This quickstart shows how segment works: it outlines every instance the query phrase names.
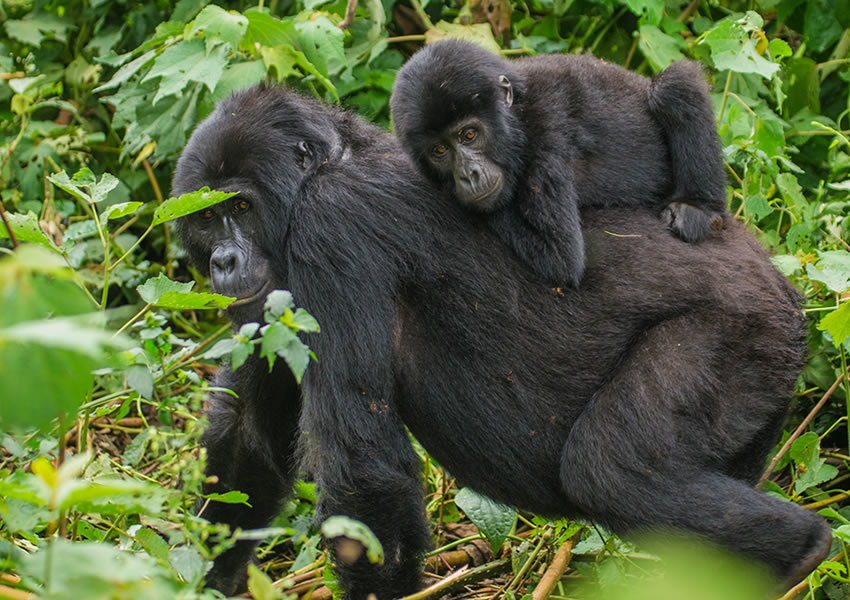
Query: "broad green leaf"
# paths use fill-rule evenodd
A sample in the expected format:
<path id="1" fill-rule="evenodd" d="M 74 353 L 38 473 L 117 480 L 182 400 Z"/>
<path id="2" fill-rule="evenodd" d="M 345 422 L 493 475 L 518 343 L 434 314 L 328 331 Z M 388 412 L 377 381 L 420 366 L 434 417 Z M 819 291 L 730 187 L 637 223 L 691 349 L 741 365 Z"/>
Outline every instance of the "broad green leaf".
<path id="1" fill-rule="evenodd" d="M 830 334 L 837 349 L 850 334 L 850 303 L 845 302 L 840 305 L 838 309 L 829 313 L 821 319 L 817 326 L 819 330 L 826 331 Z"/>
<path id="2" fill-rule="evenodd" d="M 250 563 L 248 566 L 248 578 L 247 582 L 248 590 L 254 600 L 281 600 L 284 596 L 283 592 L 275 587 L 269 577 L 254 564 Z"/>
<path id="3" fill-rule="evenodd" d="M 98 93 L 117 87 L 129 79 L 140 70 L 148 65 L 156 57 L 156 52 L 152 50 L 123 66 L 115 73 L 110 81 L 94 89 L 94 92 Z"/>
<path id="4" fill-rule="evenodd" d="M 308 19 L 295 22 L 295 27 L 298 34 L 299 45 L 307 58 L 323 75 L 329 76 L 337 74 L 345 67 L 346 63 L 343 45 L 344 41 L 344 33 L 325 16 L 318 16 L 314 15 Z"/>
<path id="5" fill-rule="evenodd" d="M 296 330 L 315 333 L 320 333 L 320 328 L 319 324 L 313 316 L 309 314 L 304 308 L 298 308 L 295 312 L 292 318 L 292 324 Z"/>
<path id="6" fill-rule="evenodd" d="M 189 293 L 194 285 L 194 281 L 185 283 L 182 283 L 171 280 L 162 273 L 155 278 L 148 279 L 144 284 L 137 286 L 137 290 L 143 300 L 148 304 L 156 304 L 163 293 L 170 292 Z"/>
<path id="7" fill-rule="evenodd" d="M 136 532 L 134 538 L 149 555 L 165 564 L 169 564 L 169 549 L 168 545 L 162 537 L 153 530 L 149 528 L 142 528 Z"/>
<path id="8" fill-rule="evenodd" d="M 826 285 L 829 290 L 836 293 L 842 293 L 846 291 L 850 288 L 850 252 L 842 250 L 832 251 L 819 252 L 820 257 L 817 266 L 810 263 L 806 264 L 806 273 L 810 280 L 818 281 Z"/>
<path id="9" fill-rule="evenodd" d="M 776 177 L 777 185 L 785 200 L 792 206 L 803 207 L 807 205 L 805 198 L 802 193 L 802 189 L 797 179 L 793 174 L 787 173 L 783 173 Z"/>
<path id="10" fill-rule="evenodd" d="M 819 53 L 824 51 L 834 44 L 841 36 L 844 29 L 837 17 L 836 12 L 835 0 L 807 0 L 803 30 L 805 42 L 815 52 Z M 845 21 L 846 26 L 846 13 Z"/>
<path id="11" fill-rule="evenodd" d="M 472 521 L 483 535 L 488 539 L 494 552 L 498 552 L 512 529 L 516 516 L 516 511 L 512 508 L 496 502 L 480 494 L 469 488 L 462 488 L 455 497 L 455 503 Z"/>
<path id="12" fill-rule="evenodd" d="M 295 69 L 296 63 L 296 59 L 293 48 L 286 46 L 280 46 L 276 47 L 261 47 L 261 54 L 265 68 L 273 72 L 278 82 L 282 82 L 289 77 L 300 73 Z"/>
<path id="13" fill-rule="evenodd" d="M 189 214 L 219 203 L 237 194 L 238 192 L 227 193 L 229 192 L 212 191 L 207 187 L 203 187 L 202 189 L 176 197 L 172 197 L 164 201 L 155 211 L 152 224 L 157 225 Z"/>
<path id="14" fill-rule="evenodd" d="M 236 298 L 213 293 L 209 293 L 166 291 L 161 294 L 159 298 L 154 304 L 161 307 L 180 310 L 223 309 L 230 305 Z"/>
<path id="15" fill-rule="evenodd" d="M 836 467 L 826 464 L 826 460 L 820 457 L 820 447 L 818 435 L 813 432 L 808 432 L 799 437 L 792 445 L 790 451 L 791 456 L 795 463 L 798 477 L 795 483 L 795 493 L 800 493 L 812 487 L 828 481 L 837 476 L 838 472 Z"/>
<path id="16" fill-rule="evenodd" d="M 193 546 L 180 546 L 173 549 L 169 552 L 169 561 L 173 568 L 179 573 L 183 580 L 191 584 L 195 585 L 200 582 L 208 567 L 208 561 L 205 561 L 198 551 Z"/>
<path id="17" fill-rule="evenodd" d="M 257 46 L 264 47 L 271 47 L 286 46 L 292 48 L 298 44 L 297 34 L 294 25 L 291 21 L 282 21 L 265 13 L 252 9 L 244 12 L 243 16 L 248 20 L 248 27 L 242 41 L 242 49 L 249 52 L 255 51 Z"/>
<path id="18" fill-rule="evenodd" d="M 230 64 L 226 67 L 216 86 L 214 91 L 210 97 L 211 102 L 215 102 L 229 96 L 234 92 L 241 89 L 252 86 L 260 82 L 265 78 L 267 71 L 266 65 L 263 60 L 255 60 L 253 61 Z M 264 53 L 267 48 L 263 48 Z"/>
<path id="19" fill-rule="evenodd" d="M 779 271 L 784 275 L 788 277 L 801 270 L 802 267 L 800 259 L 795 256 L 786 254 L 784 255 L 778 255 L 772 256 L 770 260 Z"/>
<path id="20" fill-rule="evenodd" d="M 64 170 L 47 177 L 51 182 L 62 190 L 83 201 L 95 204 L 104 200 L 107 196 L 118 184 L 120 180 L 108 173 L 104 173 L 98 181 L 90 169 L 84 167 L 75 173 L 73 178 L 69 178 Z"/>
<path id="21" fill-rule="evenodd" d="M 153 395 L 154 382 L 154 378 L 149 367 L 142 364 L 136 364 L 128 366 L 124 370 L 124 375 L 128 386 L 137 392 L 142 398 L 151 399 Z"/>
<path id="22" fill-rule="evenodd" d="M 239 342 L 233 347 L 231 357 L 231 367 L 234 371 L 244 364 L 247 359 L 253 354 L 255 348 L 253 344 L 249 342 Z"/>
<path id="23" fill-rule="evenodd" d="M 248 494 L 236 490 L 232 490 L 223 494 L 215 493 L 204 495 L 203 497 L 210 500 L 230 504 L 244 504 L 250 507 L 249 498 Z"/>
<path id="24" fill-rule="evenodd" d="M 37 579 L 48 578 L 59 589 L 66 589 L 74 579 L 88 580 L 88 582 L 102 580 L 106 569 L 108 569 L 108 581 L 116 583 L 128 583 L 148 579 L 159 571 L 151 558 L 139 553 L 123 552 L 115 545 L 86 542 L 71 542 L 60 538 L 51 540 L 49 551 L 46 547 L 28 556 L 22 564 L 22 572 Z M 108 595 L 104 597 L 134 597 L 124 588 L 124 592 L 118 596 L 120 587 L 116 586 L 115 595 Z"/>
<path id="25" fill-rule="evenodd" d="M 383 564 L 384 560 L 384 553 L 380 542 L 373 532 L 364 524 L 351 518 L 344 516 L 331 516 L 322 523 L 321 530 L 322 535 L 328 539 L 332 539 L 343 537 L 360 542 L 365 548 L 367 557 L 370 562 L 378 564 Z"/>
<path id="26" fill-rule="evenodd" d="M 256 334 L 260 327 L 259 323 L 254 322 L 250 322 L 242 325 L 239 330 L 238 335 L 245 341 L 251 340 Z"/>
<path id="27" fill-rule="evenodd" d="M 153 100 L 154 106 L 162 97 L 179 95 L 191 81 L 205 85 L 211 93 L 215 88 L 227 63 L 227 47 L 220 44 L 207 53 L 204 41 L 198 38 L 178 43 L 168 48 L 156 58 L 151 69 L 141 81 L 141 84 L 161 77 L 158 90 Z"/>
<path id="28" fill-rule="evenodd" d="M 100 216 L 110 220 L 127 216 L 137 211 L 145 203 L 141 202 L 125 202 L 123 203 L 115 204 L 108 207 Z"/>
<path id="29" fill-rule="evenodd" d="M 37 505 L 43 505 L 47 502 L 33 491 L 29 486 L 8 481 L 0 481 L 0 498 L 21 500 L 27 502 Z"/>
<path id="30" fill-rule="evenodd" d="M 755 221 L 759 221 L 772 213 L 774 209 L 770 205 L 766 199 L 762 194 L 757 194 L 747 198 L 746 203 L 746 214 L 752 217 Z"/>
<path id="31" fill-rule="evenodd" d="M 791 48 L 787 42 L 779 38 L 775 38 L 770 41 L 768 46 L 771 56 L 776 60 L 792 56 L 793 52 Z"/>
<path id="32" fill-rule="evenodd" d="M 685 57 L 681 51 L 686 46 L 680 36 L 670 36 L 664 33 L 656 25 L 642 25 L 639 30 L 640 34 L 638 44 L 642 52 L 656 72 L 666 68 L 672 63 Z"/>
<path id="33" fill-rule="evenodd" d="M 7 220 L 17 241 L 35 243 L 46 248 L 59 252 L 60 251 L 47 237 L 40 228 L 37 216 L 31 212 L 25 215 L 7 212 L 6 215 Z M 9 235 L 4 224 L 0 220 L 0 238 L 9 238 Z"/>
<path id="34" fill-rule="evenodd" d="M 294 300 L 291 293 L 286 290 L 273 290 L 267 297 L 264 306 L 264 311 L 267 322 L 275 320 L 282 316 L 286 310 L 295 308 Z"/>
<path id="35" fill-rule="evenodd" d="M 121 496 L 144 496 L 162 492 L 160 488 L 149 483 L 123 480 L 101 480 L 96 483 L 80 479 L 76 479 L 59 486 L 56 499 L 56 507 L 62 511 L 86 503 L 101 500 L 122 506 Z"/>
<path id="36" fill-rule="evenodd" d="M 718 70 L 730 70 L 741 73 L 755 73 L 766 79 L 771 79 L 778 70 L 780 65 L 771 62 L 762 57 L 758 52 L 748 30 L 754 25 L 745 18 L 737 21 L 730 20 L 722 21 L 702 37 L 710 48 L 712 60 Z"/>
<path id="37" fill-rule="evenodd" d="M 36 48 L 46 39 L 55 39 L 61 42 L 66 42 L 67 31 L 73 26 L 71 20 L 67 18 L 63 18 L 47 12 L 31 12 L 22 19 L 10 19 L 5 21 L 4 26 L 9 37 Z"/>
<path id="38" fill-rule="evenodd" d="M 188 37 L 193 37 L 201 32 L 206 40 L 206 51 L 211 51 L 216 39 L 224 42 L 229 45 L 231 52 L 236 50 L 248 27 L 248 19 L 235 11 L 227 11 L 215 5 L 208 5 L 196 17 Z"/>
<path id="39" fill-rule="evenodd" d="M 434 28 L 430 29 L 425 32 L 426 43 L 429 44 L 445 39 L 458 39 L 477 44 L 494 53 L 500 53 L 501 48 L 494 38 L 490 25 L 486 23 L 467 25 L 450 23 L 441 20 L 435 24 Z"/>

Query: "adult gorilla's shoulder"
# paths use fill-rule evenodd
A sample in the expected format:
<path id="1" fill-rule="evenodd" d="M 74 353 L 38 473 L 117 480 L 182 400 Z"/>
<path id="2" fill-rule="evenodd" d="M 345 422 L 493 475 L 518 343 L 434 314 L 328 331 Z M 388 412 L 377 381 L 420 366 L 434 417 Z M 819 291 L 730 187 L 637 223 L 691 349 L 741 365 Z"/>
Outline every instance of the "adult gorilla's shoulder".
<path id="1" fill-rule="evenodd" d="M 250 495 L 251 507 L 212 503 L 204 515 L 242 528 L 263 526 L 272 518 L 296 471 L 295 448 L 300 447 L 320 486 L 320 514 L 345 514 L 366 523 L 381 540 L 387 559 L 384 565 L 339 562 L 338 573 L 349 598 L 395 598 L 419 587 L 420 558 L 431 540 L 423 514 L 419 462 L 406 428 L 459 480 L 495 499 L 547 515 L 582 515 L 603 522 L 619 533 L 651 529 L 686 531 L 763 562 L 787 585 L 807 574 L 829 549 L 830 532 L 819 516 L 751 489 L 779 432 L 793 385 L 805 357 L 805 331 L 796 293 L 742 228 L 731 220 L 697 246 L 675 239 L 654 216 L 628 211 L 585 211 L 582 216 L 588 248 L 588 272 L 579 290 L 546 287 L 480 220 L 416 175 L 391 136 L 351 115 L 276 88 L 254 88 L 225 100 L 196 132 L 180 160 L 173 188 L 179 193 L 203 186 L 242 191 L 204 216 L 189 216 L 179 226 L 188 250 L 218 292 L 240 296 L 241 304 L 229 312 L 236 325 L 261 317 L 262 300 L 248 292 L 284 287 L 320 322 L 323 332 L 306 340 L 317 356 L 298 386 L 281 360 L 272 371 L 255 356 L 236 371 L 223 370 L 217 381 L 239 395 L 214 394 L 206 443 L 213 491 L 238 489 Z M 242 580 L 253 545 L 242 542 L 217 560 L 208 581 L 228 593 Z"/>

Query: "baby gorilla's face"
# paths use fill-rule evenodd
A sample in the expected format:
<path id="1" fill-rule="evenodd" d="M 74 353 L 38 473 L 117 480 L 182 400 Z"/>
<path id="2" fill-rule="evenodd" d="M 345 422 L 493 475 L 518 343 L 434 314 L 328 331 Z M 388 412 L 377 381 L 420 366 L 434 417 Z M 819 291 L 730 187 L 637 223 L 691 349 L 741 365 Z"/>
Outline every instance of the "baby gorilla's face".
<path id="1" fill-rule="evenodd" d="M 451 125 L 431 141 L 426 157 L 431 166 L 446 180 L 453 180 L 457 200 L 467 208 L 481 212 L 488 212 L 500 204 L 504 181 L 503 173 L 501 167 L 491 159 L 489 149 L 494 140 L 484 123 L 476 119 L 465 119 Z"/>

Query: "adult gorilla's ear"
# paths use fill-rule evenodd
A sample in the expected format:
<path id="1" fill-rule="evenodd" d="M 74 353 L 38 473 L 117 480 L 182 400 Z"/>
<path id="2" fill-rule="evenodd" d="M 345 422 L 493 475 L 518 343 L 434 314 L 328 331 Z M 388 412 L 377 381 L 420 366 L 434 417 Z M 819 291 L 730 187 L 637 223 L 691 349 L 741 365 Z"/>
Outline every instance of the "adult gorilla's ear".
<path id="1" fill-rule="evenodd" d="M 498 83 L 503 95 L 503 101 L 507 107 L 511 107 L 513 102 L 513 89 L 510 81 L 506 75 L 500 75 L 499 78 Z"/>
<path id="2" fill-rule="evenodd" d="M 307 170 L 313 165 L 314 151 L 312 145 L 304 140 L 300 140 L 296 145 L 296 149 L 298 154 L 298 164 L 302 170 Z"/>

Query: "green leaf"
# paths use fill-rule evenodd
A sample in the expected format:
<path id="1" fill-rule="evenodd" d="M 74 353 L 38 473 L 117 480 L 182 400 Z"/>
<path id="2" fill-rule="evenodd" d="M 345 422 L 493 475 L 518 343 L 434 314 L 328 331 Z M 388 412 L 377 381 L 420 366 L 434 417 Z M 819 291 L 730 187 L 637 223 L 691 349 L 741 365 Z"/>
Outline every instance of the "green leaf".
<path id="1" fill-rule="evenodd" d="M 669 36 L 654 25 L 642 25 L 639 30 L 640 34 L 638 44 L 642 52 L 656 72 L 666 68 L 672 63 L 685 57 L 681 50 L 686 46 L 680 36 Z"/>
<path id="2" fill-rule="evenodd" d="M 795 490 L 798 494 L 812 487 L 828 481 L 837 476 L 838 472 L 836 467 L 826 464 L 826 460 L 820 457 L 820 447 L 818 435 L 813 432 L 808 432 L 799 437 L 792 445 L 789 451 L 797 469 L 798 478 L 795 483 Z"/>
<path id="3" fill-rule="evenodd" d="M 470 25 L 466 25 L 450 23 L 441 20 L 435 24 L 434 28 L 425 32 L 426 43 L 429 44 L 445 39 L 459 39 L 476 44 L 496 54 L 500 53 L 501 48 L 494 38 L 490 25 L 486 23 L 482 23 Z"/>
<path id="4" fill-rule="evenodd" d="M 322 523 L 321 532 L 325 538 L 332 539 L 343 537 L 360 542 L 365 547 L 367 558 L 371 563 L 384 564 L 384 553 L 380 542 L 373 532 L 363 523 L 345 516 L 331 516 Z"/>
<path id="5" fill-rule="evenodd" d="M 498 552 L 512 529 L 516 516 L 516 512 L 513 508 L 497 503 L 485 496 L 479 494 L 473 490 L 465 487 L 458 492 L 455 498 L 455 503 L 472 521 L 483 535 L 488 539 L 494 552 Z"/>
<path id="6" fill-rule="evenodd" d="M 802 267 L 800 259 L 792 255 L 784 254 L 786 255 L 778 255 L 772 256 L 770 260 L 779 271 L 784 275 L 788 277 L 801 270 Z"/>
<path id="7" fill-rule="evenodd" d="M 260 356 L 269 359 L 270 369 L 274 363 L 274 356 L 284 358 L 299 384 L 308 365 L 311 354 L 309 348 L 298 339 L 294 331 L 279 321 L 275 321 L 263 329 Z"/>
<path id="8" fill-rule="evenodd" d="M 244 11 L 243 15 L 248 21 L 248 27 L 242 41 L 242 49 L 249 52 L 255 50 L 257 46 L 264 47 L 293 46 L 297 45 L 297 34 L 294 25 L 291 21 L 282 21 L 258 10 L 252 9 Z"/>
<path id="9" fill-rule="evenodd" d="M 162 294 L 166 292 L 178 292 L 189 293 L 194 285 L 194 281 L 185 283 L 176 282 L 171 280 L 163 274 L 159 274 L 156 278 L 150 278 L 144 284 L 137 286 L 137 290 L 143 300 L 148 304 L 156 304 Z"/>
<path id="10" fill-rule="evenodd" d="M 746 213 L 754 218 L 755 221 L 759 221 L 772 213 L 774 209 L 770 205 L 766 199 L 762 194 L 757 194 L 748 197 L 746 201 Z"/>
<path id="11" fill-rule="evenodd" d="M 785 200 L 793 206 L 802 207 L 808 205 L 802 192 L 802 189 L 797 179 L 793 174 L 787 173 L 782 173 L 776 177 L 776 183 Z"/>
<path id="12" fill-rule="evenodd" d="M 227 47 L 222 44 L 216 46 L 211 52 L 207 53 L 204 41 L 196 38 L 178 43 L 168 48 L 156 58 L 151 69 L 141 81 L 141 84 L 161 77 L 158 90 L 153 100 L 154 106 L 162 97 L 179 95 L 191 81 L 205 85 L 211 93 L 215 88 L 227 63 Z"/>
<path id="13" fill-rule="evenodd" d="M 150 528 L 142 528 L 135 533 L 135 539 L 149 555 L 167 565 L 169 564 L 169 549 L 168 545 L 163 538 Z"/>
<path id="14" fill-rule="evenodd" d="M 295 306 L 292 295 L 289 291 L 283 290 L 273 290 L 267 297 L 264 306 L 264 312 L 267 322 L 272 322 L 282 316 L 287 309 L 293 309 Z"/>
<path id="15" fill-rule="evenodd" d="M 104 173 L 99 182 L 91 170 L 85 167 L 75 173 L 73 178 L 69 178 L 64 170 L 49 176 L 48 180 L 61 189 L 82 201 L 95 204 L 105 200 L 110 191 L 119 184 L 119 179 L 108 173 Z"/>
<path id="16" fill-rule="evenodd" d="M 344 50 L 344 32 L 325 16 L 312 15 L 309 19 L 296 22 L 295 27 L 298 34 L 299 45 L 307 58 L 324 76 L 334 75 L 340 72 L 346 65 Z"/>
<path id="17" fill-rule="evenodd" d="M 172 566 L 180 575 L 183 580 L 193 585 L 198 583 L 206 572 L 209 562 L 205 561 L 198 551 L 194 547 L 188 546 L 180 546 L 173 549 L 169 552 L 169 561 Z"/>
<path id="18" fill-rule="evenodd" d="M 196 17 L 188 37 L 193 37 L 200 33 L 206 38 L 206 49 L 208 53 L 218 39 L 229 45 L 231 52 L 236 50 L 248 27 L 248 19 L 235 11 L 227 11 L 215 5 L 208 5 Z"/>
<path id="19" fill-rule="evenodd" d="M 774 38 L 769 43 L 768 48 L 771 55 L 776 61 L 793 55 L 793 51 L 787 42 L 779 38 Z"/>
<path id="20" fill-rule="evenodd" d="M 212 191 L 206 186 L 197 191 L 170 198 L 164 201 L 155 211 L 152 225 L 157 225 L 189 214 L 219 203 L 237 194 L 239 192 L 228 192 Z"/>
<path id="21" fill-rule="evenodd" d="M 295 312 L 292 319 L 292 323 L 296 330 L 300 331 L 316 333 L 320 333 L 320 327 L 315 318 L 302 308 L 298 308 Z"/>
<path id="22" fill-rule="evenodd" d="M 752 73 L 757 74 L 766 79 L 771 79 L 779 68 L 778 64 L 772 63 L 758 54 L 755 45 L 748 32 L 747 28 L 753 25 L 744 18 L 737 21 L 727 20 L 721 22 L 704 35 L 703 39 L 708 44 L 715 67 L 719 70 L 730 70 L 740 73 Z"/>
<path id="23" fill-rule="evenodd" d="M 248 577 L 247 586 L 252 598 L 256 600 L 279 600 L 283 598 L 283 592 L 275 587 L 269 577 L 254 564 L 250 563 L 248 566 Z"/>
<path id="24" fill-rule="evenodd" d="M 142 364 L 136 364 L 125 367 L 124 375 L 128 385 L 142 397 L 146 399 L 151 399 L 153 395 L 154 382 L 154 378 L 149 367 Z"/>
<path id="25" fill-rule="evenodd" d="M 143 496 L 161 493 L 161 489 L 157 486 L 146 482 L 129 481 L 116 479 L 112 480 L 100 480 L 96 483 L 78 479 L 74 479 L 59 486 L 55 503 L 60 510 L 66 510 L 70 508 L 94 501 L 101 500 L 112 504 L 118 509 L 123 509 L 122 497 Z"/>
<path id="26" fill-rule="evenodd" d="M 231 367 L 234 371 L 244 364 L 247 359 L 253 354 L 255 348 L 253 344 L 249 342 L 239 342 L 234 346 L 232 350 Z"/>
<path id="27" fill-rule="evenodd" d="M 835 0 L 807 0 L 803 30 L 805 42 L 813 51 L 818 53 L 822 52 L 834 44 L 841 36 L 844 29 L 836 17 Z"/>
<path id="28" fill-rule="evenodd" d="M 123 66 L 115 73 L 110 81 L 96 88 L 94 92 L 99 93 L 117 87 L 129 79 L 140 70 L 148 65 L 156 57 L 156 52 L 151 50 L 127 64 Z"/>
<path id="29" fill-rule="evenodd" d="M 850 303 L 845 302 L 840 305 L 838 309 L 831 312 L 824 316 L 818 324 L 818 330 L 826 331 L 831 335 L 835 347 L 839 348 L 844 341 L 850 334 Z"/>
<path id="30" fill-rule="evenodd" d="M 154 304 L 161 307 L 180 310 L 223 309 L 230 305 L 236 298 L 213 293 L 166 291 L 161 294 L 159 298 Z"/>
<path id="31" fill-rule="evenodd" d="M 110 220 L 127 216 L 137 211 L 145 203 L 141 202 L 125 202 L 123 203 L 115 204 L 108 207 L 100 216 Z"/>
<path id="32" fill-rule="evenodd" d="M 14 213 L 6 213 L 6 216 L 13 233 L 18 242 L 27 242 L 34 243 L 57 252 L 61 252 L 49 239 L 42 231 L 38 222 L 38 218 L 34 213 L 30 212 L 25 215 Z M 0 221 L 0 238 L 9 238 L 9 235 L 4 224 Z"/>
<path id="33" fill-rule="evenodd" d="M 236 490 L 232 490 L 223 494 L 215 493 L 204 495 L 203 497 L 210 500 L 230 504 L 243 504 L 250 507 L 249 498 L 248 494 Z"/>
<path id="34" fill-rule="evenodd" d="M 842 293 L 846 291 L 850 288 L 850 252 L 842 250 L 819 252 L 820 257 L 817 266 L 810 263 L 806 264 L 806 273 L 810 280 L 818 281 L 826 285 L 829 290 L 836 293 Z"/>

